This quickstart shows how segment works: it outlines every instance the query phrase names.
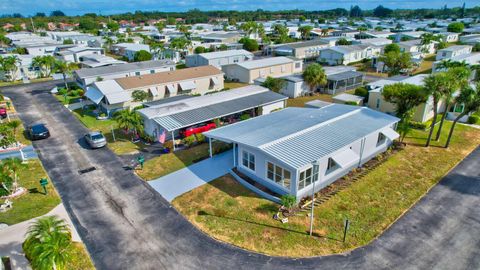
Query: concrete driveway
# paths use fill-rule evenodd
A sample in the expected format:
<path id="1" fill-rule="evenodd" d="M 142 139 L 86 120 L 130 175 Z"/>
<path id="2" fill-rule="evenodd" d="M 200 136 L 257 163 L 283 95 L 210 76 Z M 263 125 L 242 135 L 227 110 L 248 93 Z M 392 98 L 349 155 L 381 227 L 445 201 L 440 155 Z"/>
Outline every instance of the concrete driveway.
<path id="1" fill-rule="evenodd" d="M 231 150 L 226 152 L 219 154 L 172 173 L 154 180 L 148 182 L 155 190 L 163 196 L 166 200 L 170 202 L 175 198 L 183 194 L 209 182 L 226 174 L 233 166 L 233 152 Z"/>

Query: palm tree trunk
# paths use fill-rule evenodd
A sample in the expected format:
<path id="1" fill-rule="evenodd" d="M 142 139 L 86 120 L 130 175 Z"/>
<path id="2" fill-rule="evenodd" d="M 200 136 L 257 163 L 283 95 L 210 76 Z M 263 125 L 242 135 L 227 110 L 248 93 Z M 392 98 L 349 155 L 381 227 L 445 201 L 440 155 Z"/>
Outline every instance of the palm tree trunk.
<path id="1" fill-rule="evenodd" d="M 64 73 L 62 74 L 63 76 L 65 87 L 67 90 L 68 92 L 69 89 L 66 78 L 66 74 Z"/>
<path id="2" fill-rule="evenodd" d="M 438 113 L 437 110 L 437 102 L 434 101 L 434 114 L 430 128 L 429 135 L 426 142 L 425 147 L 429 147 L 430 143 L 430 142 L 432 138 L 433 133 L 437 118 Z"/>
<path id="3" fill-rule="evenodd" d="M 448 138 L 446 142 L 445 148 L 448 148 L 451 141 L 451 140 L 454 130 L 456 124 L 461 118 L 467 114 L 467 112 L 464 112 L 460 114 L 454 121 L 450 130 Z"/>
<path id="4" fill-rule="evenodd" d="M 435 141 L 438 141 L 440 137 L 442 128 L 443 126 L 443 124 L 446 118 L 447 112 L 448 112 L 450 108 L 450 104 L 449 106 L 447 102 L 447 106 L 445 111 L 443 115 L 442 114 L 441 123 L 440 121 L 439 129 L 437 131 L 436 138 L 435 136 Z"/>

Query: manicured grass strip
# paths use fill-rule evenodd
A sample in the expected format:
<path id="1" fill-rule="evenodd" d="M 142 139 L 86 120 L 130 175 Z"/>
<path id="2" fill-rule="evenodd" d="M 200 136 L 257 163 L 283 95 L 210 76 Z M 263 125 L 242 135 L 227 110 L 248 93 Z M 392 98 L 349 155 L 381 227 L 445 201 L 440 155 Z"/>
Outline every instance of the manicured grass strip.
<path id="1" fill-rule="evenodd" d="M 19 186 L 26 188 L 29 192 L 15 199 L 11 199 L 13 203 L 13 208 L 0 214 L 0 223 L 5 223 L 11 225 L 36 217 L 46 214 L 61 202 L 61 201 L 50 180 L 47 186 L 48 194 L 46 195 L 43 194 L 43 188 L 40 186 L 39 181 L 42 177 L 47 177 L 47 174 L 44 170 L 39 160 L 35 159 L 33 160 L 29 160 L 27 168 L 23 168 L 18 174 Z"/>
<path id="2" fill-rule="evenodd" d="M 458 124 L 450 149 L 439 147 L 444 145 L 451 123 L 446 121 L 440 142 L 434 142 L 432 147 L 426 149 L 423 145 L 428 134 L 424 131 L 414 130 L 407 140 L 409 144 L 406 149 L 391 156 L 387 161 L 322 204 L 315 208 L 315 232 L 319 237 L 309 237 L 306 233 L 309 227 L 309 219 L 304 212 L 299 216 L 289 218 L 289 223 L 283 224 L 271 218 L 279 206 L 257 196 L 243 187 L 229 176 L 222 177 L 183 195 L 173 200 L 173 205 L 194 224 L 202 230 L 216 238 L 250 250 L 272 255 L 305 257 L 343 252 L 367 244 L 379 235 L 420 198 L 452 168 L 480 144 L 480 130 Z M 343 222 L 346 217 L 350 218 L 351 224 L 346 243 L 342 243 L 343 233 Z"/>
<path id="3" fill-rule="evenodd" d="M 310 101 L 319 99 L 320 100 L 328 102 L 332 102 L 332 95 L 322 94 L 317 94 L 319 95 L 309 96 L 299 97 L 295 98 L 291 98 L 287 100 L 287 107 L 304 107 L 305 103 Z"/>
<path id="4" fill-rule="evenodd" d="M 71 256 L 72 260 L 65 266 L 65 269 L 74 270 L 94 270 L 95 268 L 89 256 L 83 244 L 81 243 L 73 243 L 72 246 L 71 252 Z"/>

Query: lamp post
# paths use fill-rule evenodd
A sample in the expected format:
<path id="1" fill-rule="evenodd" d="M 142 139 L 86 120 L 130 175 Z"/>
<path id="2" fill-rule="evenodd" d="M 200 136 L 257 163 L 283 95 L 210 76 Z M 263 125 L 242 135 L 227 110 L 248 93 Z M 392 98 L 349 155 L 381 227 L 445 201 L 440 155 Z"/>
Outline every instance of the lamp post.
<path id="1" fill-rule="evenodd" d="M 313 180 L 312 195 L 312 202 L 310 218 L 310 236 L 312 236 L 313 228 L 314 209 L 314 205 L 315 197 L 314 199 L 315 191 L 315 183 L 317 180 L 318 179 L 319 163 L 318 161 L 313 161 L 312 163 L 313 169 L 312 182 Z"/>

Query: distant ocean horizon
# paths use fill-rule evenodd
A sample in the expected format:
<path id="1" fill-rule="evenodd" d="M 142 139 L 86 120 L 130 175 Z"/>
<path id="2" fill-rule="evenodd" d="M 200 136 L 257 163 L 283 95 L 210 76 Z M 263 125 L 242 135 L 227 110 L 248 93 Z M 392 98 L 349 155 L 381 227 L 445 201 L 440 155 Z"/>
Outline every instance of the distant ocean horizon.
<path id="1" fill-rule="evenodd" d="M 60 1 L 44 0 L 20 0 L 10 1 L 4 0 L 0 2 L 0 14 L 8 14 L 19 13 L 25 16 L 33 15 L 37 12 L 42 12 L 48 15 L 52 10 L 61 10 L 68 16 L 81 15 L 88 13 L 95 13 L 105 15 L 109 15 L 129 12 L 142 11 L 151 11 L 182 12 L 197 8 L 203 11 L 220 10 L 236 10 L 240 11 L 261 9 L 266 10 L 289 10 L 293 9 L 310 10 L 325 10 L 339 8 L 344 8 L 348 10 L 351 6 L 356 5 L 365 10 L 372 9 L 379 5 L 394 9 L 442 8 L 445 4 L 448 8 L 455 7 L 460 7 L 465 2 L 467 8 L 472 7 L 476 5 L 480 6 L 480 1 L 476 0 L 451 0 L 447 1 L 431 0 L 407 0 L 403 1 L 395 0 L 385 0 L 381 1 L 373 0 L 339 0 L 335 1 L 317 0 L 266 0 L 262 1 L 246 0 L 180 0 L 174 1 L 156 0 L 136 0 L 128 1 L 94 0 L 64 0 Z"/>

